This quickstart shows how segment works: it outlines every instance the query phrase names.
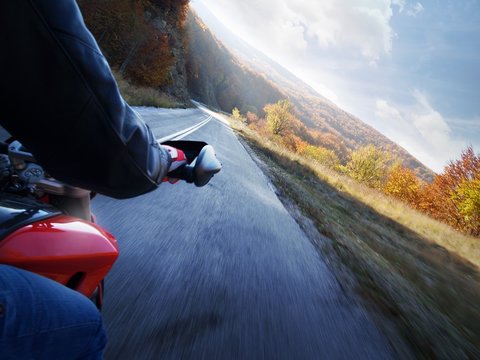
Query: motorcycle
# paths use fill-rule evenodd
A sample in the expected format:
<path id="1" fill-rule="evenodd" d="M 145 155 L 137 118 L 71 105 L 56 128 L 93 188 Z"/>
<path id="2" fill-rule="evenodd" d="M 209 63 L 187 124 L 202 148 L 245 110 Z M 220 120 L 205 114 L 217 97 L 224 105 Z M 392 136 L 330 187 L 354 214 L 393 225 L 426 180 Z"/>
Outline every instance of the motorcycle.
<path id="1" fill-rule="evenodd" d="M 27 150 L 16 140 L 9 143 L 0 143 L 0 263 L 15 266 L 45 276 L 87 296 L 101 309 L 104 295 L 104 280 L 119 255 L 119 246 L 114 236 L 97 224 L 90 206 L 94 194 L 87 190 L 65 184 L 51 177 Z M 187 182 L 192 182 L 197 186 L 205 186 L 213 176 L 221 170 L 221 165 L 216 157 L 213 147 L 203 142 L 187 141 L 168 141 L 163 143 L 183 150 L 189 162 L 183 172 Z"/>

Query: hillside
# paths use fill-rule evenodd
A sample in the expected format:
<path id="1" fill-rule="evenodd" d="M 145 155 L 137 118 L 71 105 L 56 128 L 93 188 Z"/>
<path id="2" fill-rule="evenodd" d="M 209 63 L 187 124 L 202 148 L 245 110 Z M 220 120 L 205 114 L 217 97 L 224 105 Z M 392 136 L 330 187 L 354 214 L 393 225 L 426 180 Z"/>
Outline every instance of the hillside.
<path id="1" fill-rule="evenodd" d="M 230 52 L 233 61 L 242 63 L 247 67 L 261 75 L 276 86 L 282 93 L 292 101 L 295 106 L 297 115 L 302 122 L 308 127 L 329 136 L 329 142 L 343 143 L 348 150 L 354 150 L 363 145 L 372 144 L 396 156 L 404 161 L 404 165 L 415 170 L 420 177 L 431 182 L 434 173 L 404 149 L 362 121 L 337 106 L 319 94 L 307 84 L 259 51 L 250 46 L 228 30 L 205 8 L 197 4 L 197 10 L 201 11 L 202 20 L 206 22 L 218 38 L 215 42 L 223 41 L 221 53 L 225 53 L 225 44 Z M 230 112 L 232 108 L 226 107 L 220 107 L 225 111 Z M 192 42 L 196 40 L 193 36 Z M 190 21 L 186 24 L 190 26 Z"/>
<path id="2" fill-rule="evenodd" d="M 231 53 L 213 34 L 193 11 L 189 11 L 187 18 L 187 35 L 189 43 L 186 55 L 186 67 L 188 79 L 188 90 L 193 98 L 204 103 L 229 112 L 236 106 L 244 113 L 248 112 L 261 113 L 266 103 L 273 103 L 286 96 L 263 75 L 256 73 L 237 60 Z"/>

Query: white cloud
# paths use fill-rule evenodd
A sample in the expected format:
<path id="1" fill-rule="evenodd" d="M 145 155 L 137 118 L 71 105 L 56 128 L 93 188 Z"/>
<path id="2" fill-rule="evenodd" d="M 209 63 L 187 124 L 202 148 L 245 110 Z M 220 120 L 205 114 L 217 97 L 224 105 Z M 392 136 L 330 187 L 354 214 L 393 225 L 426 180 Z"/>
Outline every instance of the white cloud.
<path id="1" fill-rule="evenodd" d="M 399 13 L 404 13 L 402 12 L 406 9 L 405 15 L 406 13 L 406 15 L 414 17 L 423 11 L 424 9 L 423 5 L 421 3 L 417 2 L 413 4 L 407 4 L 406 0 L 392 0 L 392 5 L 396 5 L 399 9 Z"/>
<path id="2" fill-rule="evenodd" d="M 422 135 L 427 142 L 433 147 L 453 145 L 451 138 L 451 130 L 444 118 L 440 113 L 432 108 L 426 97 L 422 92 L 415 90 L 413 95 L 417 102 L 418 103 L 417 108 L 412 114 L 413 124 Z"/>
<path id="3" fill-rule="evenodd" d="M 404 9 L 405 5 L 405 0 L 392 0 L 392 4 L 398 6 L 399 8 L 399 12 L 402 13 Z"/>
<path id="4" fill-rule="evenodd" d="M 391 52 L 394 33 L 390 25 L 390 20 L 393 14 L 392 6 L 398 6 L 401 10 L 405 5 L 405 0 L 345 0 L 340 2 L 335 0 L 309 1 L 289 0 L 245 0 L 241 1 L 231 0 L 218 1 L 214 0 L 200 0 L 205 4 L 244 38 L 258 48 L 270 50 L 276 54 L 305 49 L 308 46 L 317 46 L 322 49 L 339 49 L 355 54 L 359 54 L 368 60 L 377 60 L 382 56 Z"/>
<path id="5" fill-rule="evenodd" d="M 419 90 L 415 90 L 412 95 L 415 102 L 414 106 L 400 108 L 393 105 L 382 99 L 375 100 L 375 114 L 377 118 L 382 121 L 386 130 L 384 132 L 389 138 L 398 143 L 422 162 L 437 172 L 441 172 L 446 164 L 451 160 L 457 158 L 461 152 L 468 144 L 453 137 L 452 132 L 446 119 L 437 111 L 432 107 L 426 95 Z"/>
<path id="6" fill-rule="evenodd" d="M 406 13 L 408 16 L 415 17 L 424 10 L 424 8 L 422 4 L 418 2 L 414 5 L 409 7 L 409 8 Z"/>
<path id="7" fill-rule="evenodd" d="M 390 121 L 399 122 L 403 121 L 402 116 L 398 110 L 394 107 L 390 105 L 387 101 L 381 99 L 377 99 L 376 102 L 375 111 L 375 115 L 381 119 L 387 120 Z"/>

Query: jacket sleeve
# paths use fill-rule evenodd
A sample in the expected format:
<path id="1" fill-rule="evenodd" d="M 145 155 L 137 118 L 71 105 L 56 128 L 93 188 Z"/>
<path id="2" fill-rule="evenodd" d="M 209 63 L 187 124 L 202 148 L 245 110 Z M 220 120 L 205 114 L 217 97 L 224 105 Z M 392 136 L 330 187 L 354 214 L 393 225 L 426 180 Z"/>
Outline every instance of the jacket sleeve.
<path id="1" fill-rule="evenodd" d="M 25 145 L 52 176 L 64 182 L 117 198 L 127 198 L 151 191 L 159 185 L 166 174 L 171 160 L 167 151 L 158 145 L 150 129 L 122 99 L 107 62 L 93 37 L 86 27 L 77 5 L 73 0 L 17 0 L 1 2 L 0 11 L 1 52 L 0 61 L 0 122 L 11 134 Z"/>

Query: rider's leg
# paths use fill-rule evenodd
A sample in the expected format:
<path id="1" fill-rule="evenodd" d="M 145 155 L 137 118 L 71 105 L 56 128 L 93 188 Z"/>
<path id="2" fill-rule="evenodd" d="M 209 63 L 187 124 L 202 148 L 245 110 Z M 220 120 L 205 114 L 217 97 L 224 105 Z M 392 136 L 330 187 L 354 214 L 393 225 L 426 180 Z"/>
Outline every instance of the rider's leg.
<path id="1" fill-rule="evenodd" d="M 100 314 L 91 301 L 84 296 L 53 281 L 38 275 L 6 265 L 0 265 L 0 358 L 5 359 L 101 359 L 103 350 L 106 344 L 106 335 L 104 331 Z"/>

